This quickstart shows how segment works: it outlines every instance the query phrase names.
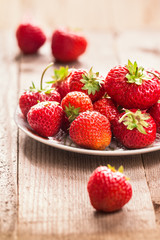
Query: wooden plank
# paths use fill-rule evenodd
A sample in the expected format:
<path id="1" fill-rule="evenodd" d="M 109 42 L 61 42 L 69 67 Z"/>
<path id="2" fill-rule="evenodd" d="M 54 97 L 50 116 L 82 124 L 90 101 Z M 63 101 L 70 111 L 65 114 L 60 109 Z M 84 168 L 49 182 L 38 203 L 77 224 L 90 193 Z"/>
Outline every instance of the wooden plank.
<path id="1" fill-rule="evenodd" d="M 0 17 L 0 29 L 11 28 L 15 28 L 18 22 L 22 19 L 24 14 L 28 14 L 32 16 L 38 23 L 42 25 L 44 30 L 46 29 L 46 26 L 50 26 L 52 29 L 60 25 L 65 25 L 74 28 L 78 27 L 83 29 L 94 30 L 101 30 L 105 31 L 112 30 L 120 30 L 124 29 L 127 30 L 131 28 L 138 29 L 146 28 L 155 29 L 159 29 L 160 25 L 160 21 L 159 12 L 160 4 L 158 0 L 147 1 L 143 0 L 127 1 L 123 0 L 115 1 L 107 0 L 93 1 L 89 0 L 87 1 L 83 0 L 79 1 L 70 0 L 60 1 L 56 1 L 46 0 L 45 2 L 41 1 L 23 1 L 23 2 L 19 0 L 15 1 L 10 1 L 10 5 L 9 9 L 5 0 L 1 0 Z M 8 17 L 7 19 L 4 13 L 7 12 Z M 96 17 L 96 13 L 97 13 L 99 17 Z"/>
<path id="2" fill-rule="evenodd" d="M 135 156 L 117 157 L 107 157 L 89 156 L 62 151 L 42 144 L 26 136 L 20 130 L 19 149 L 19 221 L 18 230 L 19 238 L 22 239 L 29 237 L 34 239 L 37 235 L 41 239 L 48 239 L 53 238 L 58 239 L 70 239 L 69 236 L 75 236 L 75 240 L 87 235 L 87 239 L 95 239 L 95 236 L 99 236 L 99 239 L 103 239 L 106 234 L 113 240 L 118 234 L 122 240 L 122 236 L 130 235 L 130 239 L 134 239 L 134 232 L 140 232 L 140 236 L 145 236 L 144 234 L 147 230 L 151 232 L 156 228 L 154 211 L 150 195 L 145 176 L 142 159 L 140 155 Z M 106 214 L 96 213 L 90 204 L 86 187 L 88 179 L 92 171 L 100 165 L 106 165 L 109 163 L 117 168 L 121 165 L 124 166 L 126 175 L 130 177 L 133 188 L 133 198 L 122 210 L 113 214 Z M 74 64 L 75 67 L 83 67 L 88 68 L 94 65 L 96 69 L 105 74 L 113 66 L 123 59 L 116 41 L 120 36 L 105 34 L 100 35 L 94 34 L 88 35 L 90 44 L 87 53 L 81 57 L 79 61 Z M 39 55 L 33 58 L 27 57 L 22 57 L 20 78 L 21 86 L 21 93 L 23 88 L 29 86 L 30 82 L 35 80 L 39 82 L 39 77 L 43 67 L 53 60 L 46 47 Z"/>
<path id="3" fill-rule="evenodd" d="M 93 156 L 88 156 L 70 153 L 55 149 L 36 142 L 28 137 L 21 141 L 22 150 L 24 153 L 23 157 L 25 165 L 20 164 L 20 171 L 23 169 L 24 182 L 21 176 L 21 182 L 23 186 L 20 185 L 20 201 L 19 218 L 21 233 L 44 234 L 49 236 L 53 234 L 60 235 L 78 233 L 76 234 L 85 233 L 86 235 L 95 234 L 100 234 L 125 231 L 131 231 L 149 229 L 155 229 L 155 222 L 153 210 L 148 191 L 146 193 L 147 185 L 145 179 L 143 167 L 140 157 L 126 157 L 122 158 L 116 157 L 112 158 L 108 157 L 101 158 Z M 126 175 L 131 177 L 131 181 L 134 193 L 131 201 L 123 210 L 113 214 L 103 214 L 95 212 L 90 205 L 86 189 L 87 181 L 92 171 L 99 165 L 106 165 L 108 162 L 117 167 L 123 164 L 126 170 Z M 36 146 L 36 154 L 34 149 Z"/>
<path id="4" fill-rule="evenodd" d="M 146 154 L 143 155 L 143 159 L 145 171 L 147 182 L 149 187 L 152 200 L 156 215 L 156 221 L 159 227 L 160 225 L 160 188 L 159 190 L 160 180 L 159 178 L 160 174 L 160 153 L 158 150 L 157 152 Z"/>
<path id="5" fill-rule="evenodd" d="M 160 69 L 159 62 L 160 49 L 159 45 L 160 33 L 155 31 L 150 31 L 144 30 L 138 31 L 134 30 L 136 31 L 131 31 L 123 32 L 119 35 L 117 35 L 117 47 L 119 59 L 119 63 L 126 64 L 129 58 L 132 61 L 137 61 L 138 65 L 142 65 L 143 67 L 150 68 L 154 68 L 158 70 Z"/>
<path id="6" fill-rule="evenodd" d="M 80 234 L 73 234 L 57 236 L 58 235 L 50 235 L 52 236 L 46 235 L 30 235 L 26 234 L 21 235 L 16 239 L 21 240 L 29 240 L 27 239 L 34 240 L 62 240 L 60 239 L 67 240 L 71 240 L 69 239 L 76 240 L 82 240 L 80 239 L 87 240 L 107 240 L 105 239 L 112 240 L 134 240 L 138 240 L 136 239 L 142 240 L 146 239 L 147 240 L 154 239 L 159 239 L 159 232 L 157 231 L 150 231 L 146 230 L 145 232 L 137 232 L 113 233 L 97 234 L 93 234 L 87 235 L 82 233 Z"/>
<path id="7" fill-rule="evenodd" d="M 16 51 L 15 43 L 13 39 L 12 33 L 4 32 L 0 32 L 0 65 L 1 63 L 0 72 L 1 77 L 0 80 L 0 94 L 1 98 L 0 105 L 0 122 L 1 126 L 0 137 L 0 235 L 7 238 L 10 236 L 12 240 L 15 235 L 16 230 L 17 214 L 17 149 L 17 129 L 14 120 L 14 114 L 17 102 L 18 76 L 18 62 L 15 61 Z"/>

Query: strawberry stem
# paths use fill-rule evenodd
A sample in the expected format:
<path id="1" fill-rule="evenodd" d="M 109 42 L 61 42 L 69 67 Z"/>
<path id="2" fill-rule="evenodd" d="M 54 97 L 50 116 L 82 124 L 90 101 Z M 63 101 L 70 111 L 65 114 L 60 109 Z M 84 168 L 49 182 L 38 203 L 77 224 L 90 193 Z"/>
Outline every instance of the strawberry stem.
<path id="1" fill-rule="evenodd" d="M 152 74 L 160 80 L 160 77 L 156 74 L 152 72 L 148 71 L 147 72 L 151 74 Z"/>
<path id="2" fill-rule="evenodd" d="M 47 66 L 42 73 L 41 77 L 40 86 L 40 90 L 43 90 L 43 78 L 45 73 L 50 67 L 54 65 L 54 64 L 52 61 L 51 63 L 47 65 Z"/>

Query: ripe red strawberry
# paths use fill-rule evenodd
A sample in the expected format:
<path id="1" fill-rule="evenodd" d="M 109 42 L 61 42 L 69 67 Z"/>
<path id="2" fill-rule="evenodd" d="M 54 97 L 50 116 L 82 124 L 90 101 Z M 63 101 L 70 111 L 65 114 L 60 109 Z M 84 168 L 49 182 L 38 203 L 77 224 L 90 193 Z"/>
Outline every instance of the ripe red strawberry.
<path id="1" fill-rule="evenodd" d="M 24 54 L 32 54 L 36 53 L 41 46 L 45 43 L 46 39 L 46 37 L 43 31 L 37 26 L 35 26 L 29 23 L 23 23 L 19 25 L 16 31 L 16 36 L 18 44 L 19 47 Z"/>
<path id="2" fill-rule="evenodd" d="M 98 100 L 99 101 L 94 102 L 93 106 L 94 110 L 99 112 L 107 117 L 110 122 L 119 114 L 119 112 L 115 105 L 114 104 L 111 98 L 102 98 Z"/>
<path id="3" fill-rule="evenodd" d="M 132 187 L 128 180 L 128 178 L 126 178 L 122 172 L 123 172 L 123 167 L 120 167 L 118 171 L 115 170 L 115 168 L 108 165 L 108 167 L 104 166 L 98 167 L 92 174 L 89 179 L 87 186 L 87 188 L 90 200 L 91 203 L 94 208 L 99 211 L 110 212 L 116 211 L 120 209 L 127 203 L 128 203 L 132 196 Z"/>
<path id="4" fill-rule="evenodd" d="M 71 122 L 69 120 L 65 113 L 66 112 L 63 112 L 62 123 L 61 124 L 61 128 L 65 133 L 69 134 L 69 130 Z"/>
<path id="5" fill-rule="evenodd" d="M 156 124 L 158 134 L 159 132 L 160 134 L 160 100 L 157 100 L 159 101 L 155 104 L 150 108 L 149 108 L 147 112 L 151 115 L 154 120 Z"/>
<path id="6" fill-rule="evenodd" d="M 104 80 L 102 76 L 99 76 L 99 73 L 93 73 L 92 68 L 88 71 L 81 69 L 76 70 L 71 76 L 70 79 L 70 91 L 81 91 L 85 93 L 90 97 L 93 102 L 96 101 L 101 98 L 104 94 L 105 93 L 103 85 L 104 85 Z"/>
<path id="7" fill-rule="evenodd" d="M 42 75 L 40 83 L 40 89 L 37 89 L 33 83 L 32 84 L 32 88 L 31 86 L 29 90 L 22 92 L 24 93 L 20 96 L 19 103 L 20 108 L 25 118 L 26 116 L 27 118 L 27 114 L 31 107 L 38 103 L 36 102 L 49 101 L 56 101 L 60 103 L 61 101 L 61 97 L 59 93 L 53 88 L 43 88 L 42 84 L 43 80 L 44 73 L 45 73 L 48 68 L 51 64 L 47 66 L 43 72 Z"/>
<path id="8" fill-rule="evenodd" d="M 61 66 L 59 69 L 54 69 L 54 75 L 52 77 L 53 80 L 47 83 L 51 83 L 52 85 L 52 87 L 56 88 L 56 90 L 60 93 L 61 97 L 62 98 L 63 98 L 67 95 L 66 94 L 70 92 L 70 78 L 71 74 L 76 70 L 72 69 L 68 69 L 67 65 L 66 67 Z"/>
<path id="9" fill-rule="evenodd" d="M 119 115 L 119 118 L 115 118 L 114 122 L 112 122 L 113 124 L 113 133 L 116 138 L 126 147 L 131 149 L 142 148 L 151 145 L 154 141 L 156 137 L 156 125 L 152 117 L 143 110 L 143 111 L 135 109 L 130 109 L 132 110 L 127 110 Z"/>
<path id="10" fill-rule="evenodd" d="M 111 138 L 111 133 L 110 124 L 107 118 L 103 115 L 98 112 L 94 111 L 86 111 L 88 112 L 83 112 L 79 114 L 79 115 L 71 124 L 69 131 L 70 138 L 77 144 L 83 147 L 88 148 L 99 150 L 103 150 L 104 149 L 110 144 Z"/>
<path id="11" fill-rule="evenodd" d="M 52 41 L 51 45 L 52 53 L 56 60 L 63 62 L 67 62 L 76 60 L 79 56 L 85 52 L 87 45 L 87 41 L 85 37 L 75 32 L 65 29 L 61 28 L 63 29 L 56 29 L 53 33 L 52 37 Z"/>
<path id="12" fill-rule="evenodd" d="M 61 102 L 61 98 L 59 93 L 54 89 L 47 90 L 40 90 L 36 89 L 34 85 L 32 86 L 34 87 L 30 87 L 30 90 L 26 91 L 25 90 L 21 96 L 20 95 L 19 104 L 20 108 L 25 118 L 26 116 L 27 118 L 27 114 L 31 107 L 38 103 L 38 102 L 49 101 L 55 101 L 60 103 Z"/>
<path id="13" fill-rule="evenodd" d="M 159 80 L 156 76 L 149 72 L 145 71 L 143 67 L 138 67 L 136 62 L 135 61 L 133 65 L 128 59 L 128 65 L 124 66 L 118 66 L 110 70 L 106 78 L 105 83 L 105 89 L 110 97 L 119 105 L 125 108 L 129 109 L 134 108 L 143 109 L 147 109 L 157 102 L 159 98 L 160 94 L 160 87 Z"/>
<path id="14" fill-rule="evenodd" d="M 90 100 L 89 96 L 82 92 L 74 91 L 73 92 L 69 92 L 62 100 L 61 105 L 68 118 L 70 122 L 74 120 L 79 114 L 80 112 L 91 111 L 93 110 L 93 105 L 91 99 Z"/>
<path id="15" fill-rule="evenodd" d="M 48 137 L 53 136 L 60 130 L 61 123 L 62 121 L 63 111 L 61 106 L 56 102 L 47 101 L 45 102 L 41 102 L 33 106 L 29 111 L 27 115 L 27 118 L 28 122 L 32 129 L 40 135 L 44 137 Z"/>

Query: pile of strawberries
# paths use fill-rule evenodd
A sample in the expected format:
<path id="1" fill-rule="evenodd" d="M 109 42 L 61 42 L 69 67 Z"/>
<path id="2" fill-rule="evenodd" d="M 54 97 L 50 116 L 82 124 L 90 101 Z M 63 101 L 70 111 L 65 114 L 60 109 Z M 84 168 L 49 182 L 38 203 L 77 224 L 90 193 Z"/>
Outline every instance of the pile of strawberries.
<path id="1" fill-rule="evenodd" d="M 131 63 L 128 59 L 128 64 L 123 66 L 121 65 L 115 67 L 109 71 L 106 77 L 101 76 L 98 72 L 94 73 L 92 67 L 90 70 L 80 69 L 68 69 L 68 67 L 61 67 L 58 69 L 54 69 L 54 73 L 52 77 L 52 81 L 48 82 L 47 88 L 42 88 L 43 76 L 47 69 L 53 65 L 52 63 L 48 65 L 42 74 L 40 85 L 40 89 L 36 89 L 34 85 L 27 91 L 22 94 L 19 100 L 19 105 L 22 112 L 32 129 L 40 135 L 44 137 L 48 137 L 53 136 L 58 133 L 61 129 L 69 135 L 73 142 L 82 147 L 99 150 L 104 150 L 110 143 L 113 136 L 127 148 L 132 149 L 145 147 L 152 144 L 155 140 L 156 136 L 156 132 L 160 132 L 160 101 L 159 103 L 160 91 L 159 72 L 152 69 L 146 69 L 137 66 L 137 62 Z"/>

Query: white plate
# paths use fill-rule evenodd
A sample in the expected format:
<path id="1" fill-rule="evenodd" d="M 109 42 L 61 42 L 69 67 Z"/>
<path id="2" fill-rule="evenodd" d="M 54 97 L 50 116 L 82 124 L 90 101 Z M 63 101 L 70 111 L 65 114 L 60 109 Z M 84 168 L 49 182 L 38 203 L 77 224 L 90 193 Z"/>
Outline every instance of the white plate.
<path id="1" fill-rule="evenodd" d="M 40 136 L 32 130 L 22 114 L 19 107 L 17 107 L 15 115 L 15 121 L 19 128 L 29 136 L 34 139 L 45 144 L 64 150 L 79 153 L 91 155 L 115 156 L 118 155 L 129 155 L 140 154 L 155 151 L 160 150 L 160 134 L 158 134 L 154 143 L 148 147 L 140 149 L 130 150 L 126 149 L 115 140 L 113 139 L 110 145 L 104 150 L 95 150 L 85 149 L 80 147 L 73 143 L 69 137 L 62 131 L 59 132 L 56 136 L 48 138 L 45 138 Z"/>

